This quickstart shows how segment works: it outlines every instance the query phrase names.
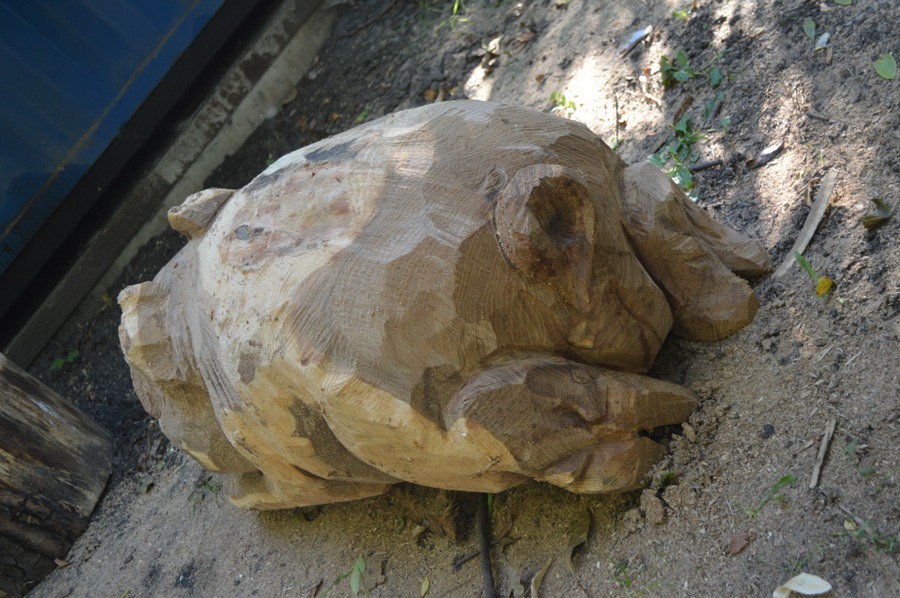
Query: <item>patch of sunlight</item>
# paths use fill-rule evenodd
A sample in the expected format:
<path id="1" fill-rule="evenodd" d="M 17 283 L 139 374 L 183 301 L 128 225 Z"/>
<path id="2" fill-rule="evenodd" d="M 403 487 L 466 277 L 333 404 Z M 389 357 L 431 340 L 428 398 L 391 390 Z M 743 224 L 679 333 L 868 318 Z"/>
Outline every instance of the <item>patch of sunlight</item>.
<path id="1" fill-rule="evenodd" d="M 490 99 L 492 94 L 494 78 L 487 78 L 487 71 L 479 64 L 471 73 L 463 85 L 464 96 L 470 99 L 486 101 Z"/>

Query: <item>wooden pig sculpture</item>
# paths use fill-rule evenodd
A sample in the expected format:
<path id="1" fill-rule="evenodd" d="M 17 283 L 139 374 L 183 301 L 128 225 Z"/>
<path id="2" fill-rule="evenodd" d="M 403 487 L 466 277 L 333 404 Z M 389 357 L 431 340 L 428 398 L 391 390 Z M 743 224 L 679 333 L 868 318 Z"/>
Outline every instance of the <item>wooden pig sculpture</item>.
<path id="1" fill-rule="evenodd" d="M 669 331 L 691 339 L 718 340 L 750 323 L 759 304 L 748 284 L 736 276 L 758 276 L 770 268 L 769 256 L 759 244 L 714 222 L 651 163 L 627 165 L 584 125 L 535 111 L 475 101 L 441 103 L 393 114 L 286 155 L 239 191 L 212 189 L 195 194 L 169 214 L 171 224 L 191 241 L 153 280 L 124 289 L 119 298 L 123 313 L 119 336 L 141 401 L 172 441 L 210 470 L 226 473 L 226 492 L 238 507 L 266 509 L 328 503 L 380 494 L 401 480 L 446 489 L 497 492 L 533 478 L 577 492 L 608 492 L 639 488 L 663 449 L 645 435 L 655 427 L 683 422 L 696 404 L 690 390 L 644 376 Z"/>

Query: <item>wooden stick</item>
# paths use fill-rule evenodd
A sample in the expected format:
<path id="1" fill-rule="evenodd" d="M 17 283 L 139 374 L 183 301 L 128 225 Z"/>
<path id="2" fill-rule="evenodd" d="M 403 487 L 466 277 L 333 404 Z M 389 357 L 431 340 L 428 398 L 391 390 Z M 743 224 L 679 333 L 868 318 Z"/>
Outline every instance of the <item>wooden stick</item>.
<path id="1" fill-rule="evenodd" d="M 681 103 L 673 115 L 672 122 L 676 124 L 685 111 L 691 106 L 694 100 L 694 95 L 688 95 Z"/>
<path id="2" fill-rule="evenodd" d="M 778 278 L 784 275 L 795 261 L 794 253 L 803 253 L 814 234 L 816 229 L 824 214 L 836 183 L 836 172 L 832 170 L 824 176 L 817 191 L 816 198 L 798 237 L 785 259 L 775 272 L 772 278 Z"/>
<path id="3" fill-rule="evenodd" d="M 720 158 L 715 160 L 709 161 L 695 164 L 687 167 L 693 173 L 694 173 L 709 169 L 720 166 L 724 163 Z"/>
<path id="4" fill-rule="evenodd" d="M 815 466 L 814 467 L 812 477 L 809 484 L 810 489 L 817 487 L 822 467 L 827 450 L 835 430 L 836 424 L 836 418 L 831 418 L 828 422 L 825 429 L 819 449 Z"/>
<path id="5" fill-rule="evenodd" d="M 491 533 L 490 520 L 488 512 L 488 493 L 480 493 L 478 499 L 477 519 L 478 521 L 480 550 L 481 552 L 481 565 L 483 577 L 484 589 L 484 594 L 485 598 L 496 598 L 497 594 L 495 588 L 490 556 L 491 538 Z"/>
<path id="6" fill-rule="evenodd" d="M 652 25 L 645 28 L 634 32 L 630 37 L 620 48 L 620 57 L 624 57 L 629 53 L 640 43 L 644 40 L 654 31 Z"/>

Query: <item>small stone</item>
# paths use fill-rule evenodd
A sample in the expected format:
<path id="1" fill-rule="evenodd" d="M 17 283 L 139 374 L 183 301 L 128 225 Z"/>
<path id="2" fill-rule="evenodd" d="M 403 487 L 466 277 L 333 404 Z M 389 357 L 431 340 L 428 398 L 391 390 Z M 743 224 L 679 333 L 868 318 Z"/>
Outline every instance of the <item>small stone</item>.
<path id="1" fill-rule="evenodd" d="M 685 422 L 682 425 L 682 429 L 684 437 L 691 443 L 696 442 L 697 436 L 695 431 L 689 423 Z"/>
<path id="2" fill-rule="evenodd" d="M 624 513 L 622 520 L 622 525 L 624 530 L 629 533 L 633 533 L 639 530 L 643 526 L 644 520 L 639 508 L 632 508 Z"/>
<path id="3" fill-rule="evenodd" d="M 765 424 L 761 429 L 759 435 L 761 439 L 767 439 L 773 436 L 775 432 L 775 427 L 771 424 Z"/>
<path id="4" fill-rule="evenodd" d="M 661 500 L 656 495 L 654 490 L 647 489 L 642 492 L 640 503 L 641 503 L 641 509 L 649 522 L 655 525 L 660 525 L 664 523 L 666 518 L 665 508 Z"/>
<path id="5" fill-rule="evenodd" d="M 692 488 L 684 484 L 679 484 L 666 488 L 665 493 L 666 503 L 672 508 L 676 510 L 694 507 L 697 501 L 696 494 Z"/>

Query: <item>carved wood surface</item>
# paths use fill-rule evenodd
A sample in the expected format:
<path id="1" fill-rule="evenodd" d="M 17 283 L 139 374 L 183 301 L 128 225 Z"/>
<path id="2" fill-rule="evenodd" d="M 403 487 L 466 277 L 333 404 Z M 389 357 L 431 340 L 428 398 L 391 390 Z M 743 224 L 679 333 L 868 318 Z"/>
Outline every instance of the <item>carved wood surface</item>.
<path id="1" fill-rule="evenodd" d="M 398 481 L 469 491 L 499 491 L 528 479 L 544 480 L 581 493 L 638 488 L 661 450 L 644 432 L 686 419 L 695 403 L 689 390 L 643 376 L 670 330 L 689 338 L 715 341 L 750 323 L 758 306 L 752 290 L 740 277 L 767 272 L 770 258 L 759 244 L 716 223 L 653 166 L 628 166 L 584 125 L 536 111 L 467 100 L 438 104 L 394 114 L 288 154 L 241 190 L 210 190 L 191 197 L 169 219 L 191 242 L 150 282 L 129 287 L 119 297 L 123 312 L 120 336 L 141 401 L 175 442 L 209 469 L 227 473 L 227 492 L 239 507 L 276 508 L 348 500 L 381 493 Z"/>

